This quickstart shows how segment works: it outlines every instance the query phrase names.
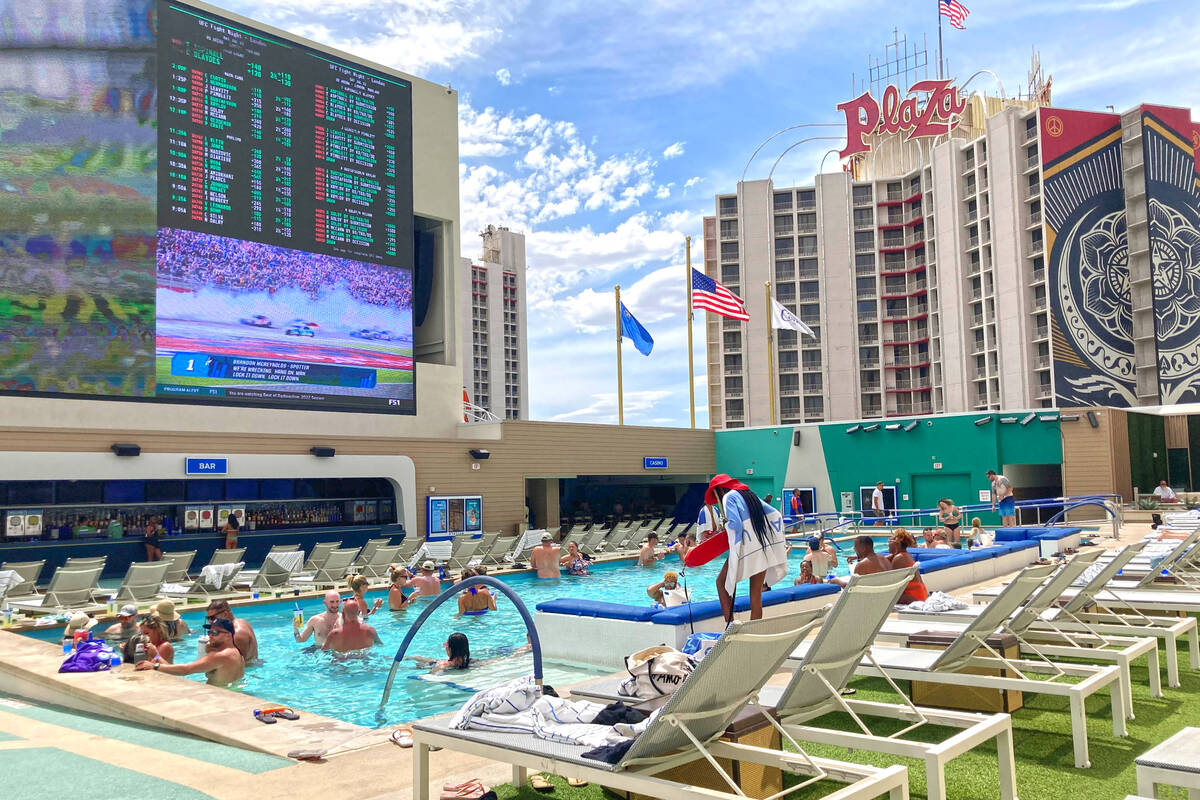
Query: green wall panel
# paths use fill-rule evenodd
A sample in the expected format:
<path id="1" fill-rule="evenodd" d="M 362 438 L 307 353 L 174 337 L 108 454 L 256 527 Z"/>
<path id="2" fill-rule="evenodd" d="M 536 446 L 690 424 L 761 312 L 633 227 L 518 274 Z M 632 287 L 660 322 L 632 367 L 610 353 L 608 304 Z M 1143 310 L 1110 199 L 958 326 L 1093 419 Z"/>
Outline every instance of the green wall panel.
<path id="1" fill-rule="evenodd" d="M 1132 486 L 1143 493 L 1152 492 L 1160 480 L 1167 478 L 1167 453 L 1165 437 L 1165 421 L 1163 417 L 1149 414 L 1131 413 L 1127 414 L 1129 438 Z"/>
<path id="2" fill-rule="evenodd" d="M 1192 482 L 1191 491 L 1200 490 L 1200 415 L 1188 415 L 1188 429 Z"/>
<path id="3" fill-rule="evenodd" d="M 715 432 L 716 469 L 745 483 L 761 497 L 771 493 L 776 501 L 780 498 L 790 455 L 793 428 L 789 426 L 723 431 Z M 747 469 L 753 469 L 753 475 L 747 475 Z"/>
<path id="4" fill-rule="evenodd" d="M 888 423 L 906 424 L 911 420 L 886 420 L 877 431 L 847 434 L 848 423 L 829 423 L 819 427 L 835 500 L 844 491 L 858 492 L 859 487 L 880 482 L 896 487 L 899 505 L 906 508 L 933 508 L 941 497 L 949 496 L 960 504 L 979 503 L 979 491 L 991 489 L 985 474 L 988 469 L 1002 469 L 1005 464 L 1062 464 L 1062 450 L 1059 423 L 1035 420 L 1027 425 L 999 423 L 1000 414 L 991 414 L 992 422 L 979 427 L 973 423 L 984 415 L 920 418 L 914 431 L 887 431 L 883 426 Z M 999 518 L 983 514 L 984 524 L 995 523 Z M 1016 486 L 1020 499 L 1022 487 Z"/>

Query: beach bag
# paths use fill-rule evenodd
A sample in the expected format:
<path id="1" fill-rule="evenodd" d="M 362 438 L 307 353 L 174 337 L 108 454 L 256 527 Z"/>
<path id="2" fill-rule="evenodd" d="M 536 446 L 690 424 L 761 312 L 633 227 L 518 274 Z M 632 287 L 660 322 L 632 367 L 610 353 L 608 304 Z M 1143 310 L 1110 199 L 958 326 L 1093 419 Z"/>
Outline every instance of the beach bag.
<path id="1" fill-rule="evenodd" d="M 698 662 L 702 660 L 721 638 L 722 634 L 717 632 L 702 632 L 691 634 L 685 643 L 682 652 L 692 657 L 694 661 Z"/>
<path id="2" fill-rule="evenodd" d="M 90 672 L 108 670 L 113 652 L 103 641 L 83 641 L 78 644 L 76 649 L 66 657 L 59 669 L 59 673 Z"/>
<path id="3" fill-rule="evenodd" d="M 644 649 L 626 657 L 626 669 L 629 674 L 618 687 L 618 694 L 643 700 L 673 694 L 694 668 L 694 663 L 689 656 L 665 644 Z"/>

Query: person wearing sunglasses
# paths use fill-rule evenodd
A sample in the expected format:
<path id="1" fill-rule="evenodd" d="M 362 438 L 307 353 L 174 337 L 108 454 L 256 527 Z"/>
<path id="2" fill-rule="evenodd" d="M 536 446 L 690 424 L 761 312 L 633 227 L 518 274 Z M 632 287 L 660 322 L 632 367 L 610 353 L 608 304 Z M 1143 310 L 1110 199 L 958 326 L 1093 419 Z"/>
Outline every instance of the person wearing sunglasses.
<path id="1" fill-rule="evenodd" d="M 209 684 L 220 686 L 227 686 L 240 680 L 244 675 L 245 662 L 234 642 L 234 623 L 223 617 L 210 617 L 211 621 L 204 626 L 209 638 L 204 655 L 195 661 L 185 664 L 170 664 L 156 658 L 137 663 L 135 668 L 142 671 L 153 670 L 181 676 L 199 673 L 204 673 Z"/>
<path id="2" fill-rule="evenodd" d="M 231 607 L 226 599 L 216 599 L 211 602 L 206 612 L 207 623 L 211 624 L 217 619 L 225 619 L 232 625 L 234 634 L 234 642 L 247 665 L 258 661 L 258 650 L 256 636 L 250 624 L 245 619 L 235 619 Z"/>

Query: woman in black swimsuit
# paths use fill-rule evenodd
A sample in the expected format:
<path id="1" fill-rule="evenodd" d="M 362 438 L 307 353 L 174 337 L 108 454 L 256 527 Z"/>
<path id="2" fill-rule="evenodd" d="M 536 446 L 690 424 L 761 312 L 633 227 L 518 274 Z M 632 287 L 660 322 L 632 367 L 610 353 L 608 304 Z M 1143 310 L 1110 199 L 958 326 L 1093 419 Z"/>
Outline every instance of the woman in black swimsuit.
<path id="1" fill-rule="evenodd" d="M 950 499 L 944 498 L 938 501 L 939 512 L 938 517 L 947 537 L 948 542 L 955 548 L 959 548 L 961 538 L 959 532 L 961 512 Z"/>
<path id="2" fill-rule="evenodd" d="M 161 546 L 161 529 L 158 518 L 152 517 L 148 522 L 145 528 L 145 535 L 144 544 L 146 552 L 146 557 L 148 561 L 157 561 L 162 559 L 163 553 Z"/>

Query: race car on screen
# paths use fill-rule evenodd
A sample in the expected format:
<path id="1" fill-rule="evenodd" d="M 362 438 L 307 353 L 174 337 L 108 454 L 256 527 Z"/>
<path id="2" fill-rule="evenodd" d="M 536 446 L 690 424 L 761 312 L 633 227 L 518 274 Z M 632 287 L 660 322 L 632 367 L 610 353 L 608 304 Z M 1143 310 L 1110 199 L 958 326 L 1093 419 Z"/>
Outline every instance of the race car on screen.
<path id="1" fill-rule="evenodd" d="M 272 321 L 267 317 L 263 315 L 253 315 L 253 316 L 241 318 L 239 320 L 241 324 L 256 327 L 263 327 L 267 328 L 272 327 Z"/>
<path id="2" fill-rule="evenodd" d="M 351 331 L 349 335 L 354 338 L 389 341 L 393 338 L 391 332 L 385 330 L 370 328 L 364 328 L 357 330 Z"/>
<path id="3" fill-rule="evenodd" d="M 303 336 L 314 337 L 315 333 L 314 328 L 307 324 L 296 324 L 289 327 L 285 330 L 285 335 L 292 336 Z"/>

